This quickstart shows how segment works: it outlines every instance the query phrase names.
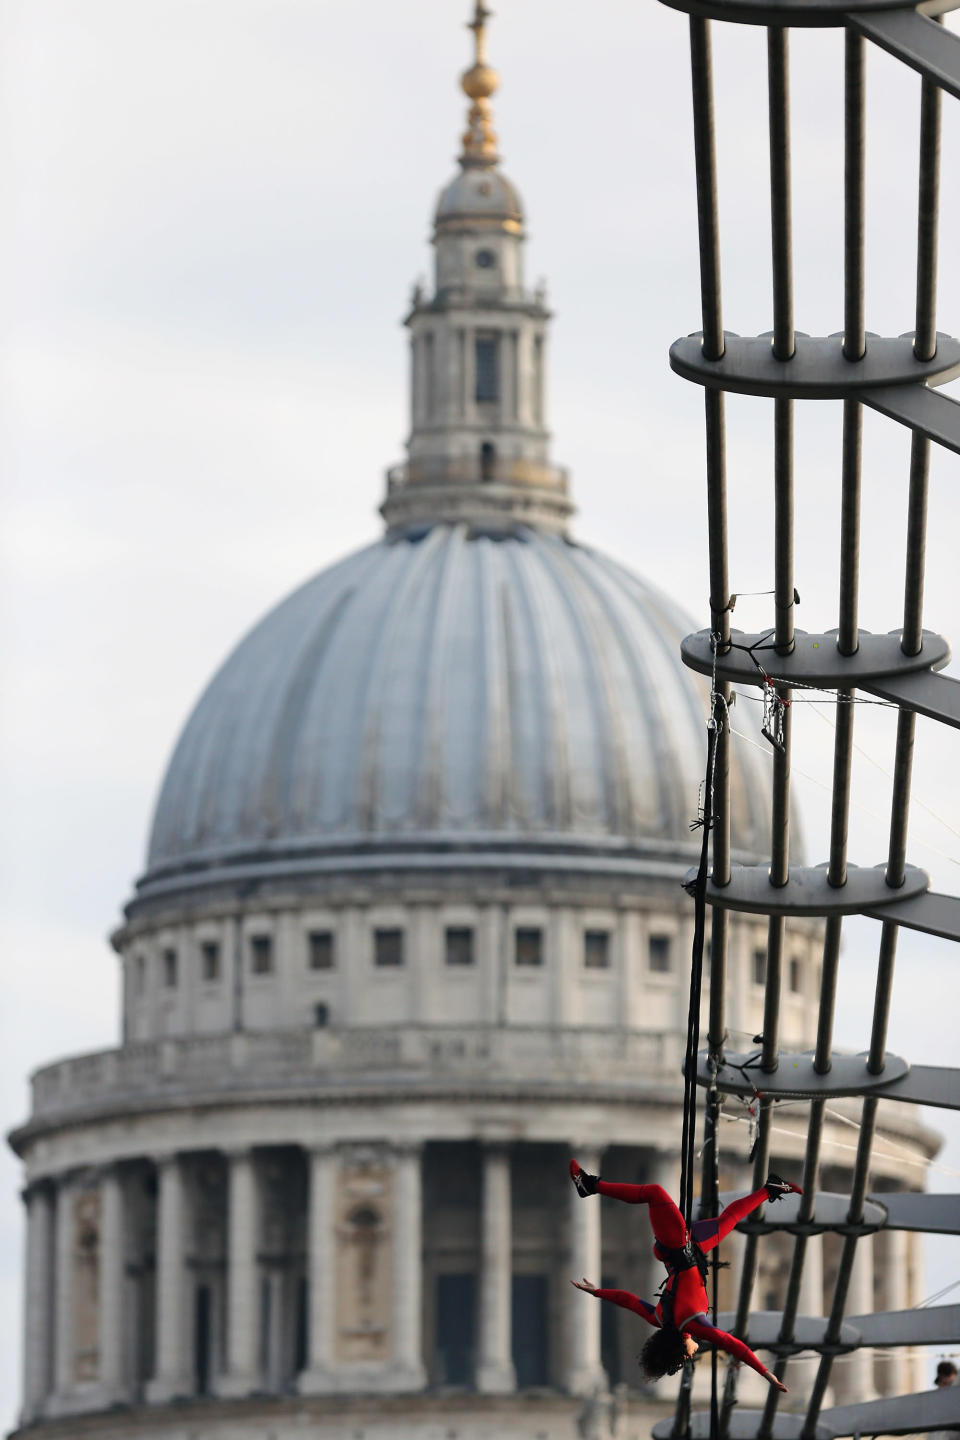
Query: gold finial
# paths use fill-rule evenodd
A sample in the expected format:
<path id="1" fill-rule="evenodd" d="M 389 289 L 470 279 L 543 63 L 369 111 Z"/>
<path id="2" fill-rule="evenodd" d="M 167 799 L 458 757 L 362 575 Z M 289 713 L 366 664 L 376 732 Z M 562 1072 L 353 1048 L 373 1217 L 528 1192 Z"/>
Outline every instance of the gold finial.
<path id="1" fill-rule="evenodd" d="M 474 63 L 461 77 L 461 87 L 472 102 L 468 114 L 468 126 L 463 136 L 462 165 L 494 165 L 498 159 L 495 134 L 492 123 L 492 113 L 489 98 L 498 88 L 498 74 L 486 62 L 486 21 L 493 13 L 484 7 L 482 0 L 476 0 L 473 18 L 466 27 L 474 33 L 475 52 Z"/>

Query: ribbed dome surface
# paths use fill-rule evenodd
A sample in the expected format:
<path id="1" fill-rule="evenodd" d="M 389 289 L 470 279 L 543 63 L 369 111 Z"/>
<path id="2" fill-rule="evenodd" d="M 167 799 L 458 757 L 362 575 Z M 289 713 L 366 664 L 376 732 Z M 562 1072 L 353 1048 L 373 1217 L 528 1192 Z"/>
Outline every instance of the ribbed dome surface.
<path id="1" fill-rule="evenodd" d="M 439 524 L 413 536 L 382 540 L 322 572 L 268 614 L 239 645 L 207 688 L 179 740 L 159 796 L 149 850 L 148 875 L 235 859 L 365 846 L 446 842 L 477 847 L 533 842 L 621 852 L 653 841 L 688 848 L 705 753 L 705 690 L 680 662 L 679 640 L 696 626 L 662 595 L 594 550 L 529 529 L 505 537 Z M 732 778 L 737 848 L 762 852 L 767 792 L 764 772 L 748 757 L 749 771 L 735 763 Z"/>
<path id="2" fill-rule="evenodd" d="M 523 209 L 519 194 L 514 185 L 498 170 L 483 166 L 467 166 L 458 173 L 443 190 L 438 198 L 435 214 L 436 223 L 462 218 L 495 219 L 511 220 L 519 224 L 523 222 Z"/>

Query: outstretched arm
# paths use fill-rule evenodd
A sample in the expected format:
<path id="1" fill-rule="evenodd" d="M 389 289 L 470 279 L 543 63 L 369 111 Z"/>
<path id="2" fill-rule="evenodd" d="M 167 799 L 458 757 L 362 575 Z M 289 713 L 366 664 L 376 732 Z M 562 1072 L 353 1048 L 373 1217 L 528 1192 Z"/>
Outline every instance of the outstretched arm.
<path id="1" fill-rule="evenodd" d="M 602 1300 L 608 1301 L 638 1314 L 650 1324 L 659 1328 L 660 1322 L 656 1314 L 655 1308 L 646 1301 L 625 1290 L 597 1288 L 584 1278 L 582 1281 L 570 1281 L 575 1287 Z"/>
<path id="2" fill-rule="evenodd" d="M 772 1372 L 767 1369 L 755 1354 L 742 1340 L 703 1321 L 698 1320 L 689 1323 L 684 1327 L 698 1342 L 702 1341 L 723 1350 L 735 1359 L 746 1363 L 778 1390 L 787 1393 L 787 1387 Z"/>

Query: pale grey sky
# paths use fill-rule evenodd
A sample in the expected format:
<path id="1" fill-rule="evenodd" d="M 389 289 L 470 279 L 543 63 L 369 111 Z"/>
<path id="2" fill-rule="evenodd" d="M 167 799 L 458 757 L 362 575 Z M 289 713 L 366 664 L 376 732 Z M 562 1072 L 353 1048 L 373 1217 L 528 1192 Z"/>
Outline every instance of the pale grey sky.
<path id="1" fill-rule="evenodd" d="M 5 989 L 1 1063 L 6 1128 L 26 1114 L 25 1073 L 59 1054 L 112 1044 L 118 1033 L 115 962 L 104 939 L 141 866 L 151 806 L 174 739 L 202 685 L 246 626 L 306 576 L 377 533 L 383 468 L 401 457 L 405 430 L 406 340 L 398 324 L 413 280 L 428 269 L 429 218 L 436 192 L 451 174 L 466 107 L 455 80 L 468 61 L 467 0 L 367 0 L 361 7 L 306 0 L 6 0 L 0 9 L 0 451 L 3 517 L 0 883 Z M 502 0 L 491 30 L 491 58 L 503 77 L 495 108 L 506 168 L 527 202 L 530 280 L 546 275 L 555 310 L 551 389 L 555 460 L 572 468 L 579 533 L 684 601 L 698 625 L 706 622 L 702 394 L 669 373 L 668 343 L 699 325 L 686 18 L 649 0 L 595 0 L 590 9 L 553 0 Z M 725 324 L 744 335 L 770 328 L 764 34 L 732 26 L 716 35 Z M 797 327 L 818 334 L 841 327 L 842 157 L 839 141 L 842 34 L 793 34 Z M 873 49 L 869 61 L 868 329 L 895 334 L 912 329 L 918 79 Z M 839 405 L 797 406 L 798 625 L 816 631 L 836 624 Z M 899 624 L 909 436 L 871 414 L 865 424 L 863 626 L 885 631 Z M 737 398 L 729 402 L 733 589 L 764 590 L 772 586 L 771 406 Z M 955 1057 L 955 958 L 947 946 L 903 936 L 891 1047 L 924 1059 Z M 935 814 L 914 807 L 910 859 L 930 869 L 936 888 L 957 892 L 960 813 L 956 736 L 922 720 L 914 792 Z M 949 634 L 957 619 L 956 537 L 960 527 L 956 456 L 933 456 L 926 624 Z M 0 1160 L 0 1422 L 12 1417 L 18 1391 L 20 1227 L 15 1161 Z M 881 861 L 893 730 L 891 712 L 860 707 L 856 736 L 880 770 L 858 755 L 852 858 Z M 838 1043 L 865 1049 L 878 927 L 849 926 Z M 796 769 L 827 780 L 832 741 L 828 706 L 796 714 Z M 960 106 L 944 101 L 944 238 L 960 234 Z M 825 858 L 829 810 L 825 792 L 797 776 L 810 859 Z M 960 272 L 944 239 L 940 328 L 960 323 Z M 960 1247 L 937 1249 L 945 1279 L 960 1278 Z M 763 600 L 734 617 L 747 630 L 768 622 Z M 741 707 L 736 726 L 757 739 L 756 707 Z M 960 1172 L 957 1126 L 942 1163 Z M 958 1190 L 957 1179 L 940 1169 L 930 1183 Z"/>

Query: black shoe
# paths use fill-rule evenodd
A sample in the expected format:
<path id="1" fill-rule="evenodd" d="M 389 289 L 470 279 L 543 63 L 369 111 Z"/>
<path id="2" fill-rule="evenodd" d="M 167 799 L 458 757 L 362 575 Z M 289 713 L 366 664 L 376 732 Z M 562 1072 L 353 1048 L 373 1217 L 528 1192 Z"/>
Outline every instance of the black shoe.
<path id="1" fill-rule="evenodd" d="M 583 1171 L 575 1159 L 571 1159 L 569 1166 L 570 1176 L 579 1195 L 583 1198 L 597 1193 L 599 1177 Z"/>
<path id="2" fill-rule="evenodd" d="M 802 1194 L 802 1188 L 790 1182 L 786 1181 L 771 1171 L 764 1185 L 769 1201 L 773 1202 L 790 1193 Z"/>

